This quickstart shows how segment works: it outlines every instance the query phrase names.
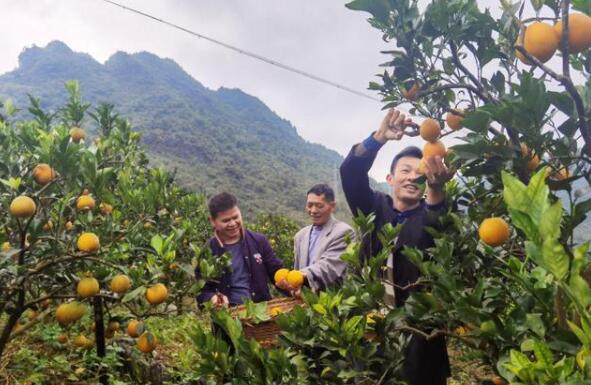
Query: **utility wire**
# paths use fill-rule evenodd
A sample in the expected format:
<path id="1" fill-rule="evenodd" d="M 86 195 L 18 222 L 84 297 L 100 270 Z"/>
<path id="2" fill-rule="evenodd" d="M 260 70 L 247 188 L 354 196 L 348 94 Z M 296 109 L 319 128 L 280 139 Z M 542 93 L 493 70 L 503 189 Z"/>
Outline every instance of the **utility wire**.
<path id="1" fill-rule="evenodd" d="M 311 79 L 334 87 L 371 100 L 381 102 L 381 100 L 372 96 L 348 87 L 331 81 L 298 69 L 274 60 L 240 48 L 201 34 L 188 29 L 168 21 L 159 18 L 141 11 L 126 6 L 111 0 L 101 0 L 103 1 L 126 10 L 154 20 L 197 37 L 201 38 L 208 41 L 239 53 L 275 66 Z"/>

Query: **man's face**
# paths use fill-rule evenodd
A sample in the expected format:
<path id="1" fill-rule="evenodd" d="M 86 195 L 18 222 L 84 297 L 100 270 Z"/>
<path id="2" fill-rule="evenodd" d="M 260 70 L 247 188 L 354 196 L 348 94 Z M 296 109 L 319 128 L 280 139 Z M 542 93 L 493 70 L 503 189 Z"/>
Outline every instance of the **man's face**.
<path id="1" fill-rule="evenodd" d="M 327 202 L 324 194 L 318 195 L 311 193 L 307 197 L 307 202 L 306 206 L 307 212 L 311 219 L 313 225 L 321 226 L 327 223 L 336 206 L 336 202 Z"/>
<path id="2" fill-rule="evenodd" d="M 241 234 L 242 224 L 241 212 L 237 206 L 234 207 L 216 214 L 218 215 L 214 218 L 210 217 L 209 219 L 215 230 L 218 235 L 223 240 L 228 240 L 232 239 L 239 238 Z"/>
<path id="3" fill-rule="evenodd" d="M 417 178 L 421 176 L 418 172 L 418 170 L 420 159 L 413 157 L 402 157 L 397 161 L 393 174 L 387 175 L 387 181 L 390 186 L 392 186 L 392 191 L 394 198 L 404 202 L 409 205 L 416 203 L 422 198 L 423 192 L 419 185 L 413 182 Z"/>

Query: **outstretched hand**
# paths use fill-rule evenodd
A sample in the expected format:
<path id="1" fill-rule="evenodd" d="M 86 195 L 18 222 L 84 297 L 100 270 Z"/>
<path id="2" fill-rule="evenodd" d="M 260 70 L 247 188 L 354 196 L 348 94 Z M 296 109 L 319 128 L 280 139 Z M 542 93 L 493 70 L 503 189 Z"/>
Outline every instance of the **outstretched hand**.
<path id="1" fill-rule="evenodd" d="M 374 135 L 374 138 L 379 142 L 383 144 L 391 140 L 400 140 L 405 135 L 410 136 L 414 136 L 418 135 L 416 128 L 418 128 L 417 124 L 413 122 L 411 118 L 407 117 L 403 112 L 390 107 L 379 128 Z M 415 128 L 415 131 L 406 131 L 407 126 Z"/>

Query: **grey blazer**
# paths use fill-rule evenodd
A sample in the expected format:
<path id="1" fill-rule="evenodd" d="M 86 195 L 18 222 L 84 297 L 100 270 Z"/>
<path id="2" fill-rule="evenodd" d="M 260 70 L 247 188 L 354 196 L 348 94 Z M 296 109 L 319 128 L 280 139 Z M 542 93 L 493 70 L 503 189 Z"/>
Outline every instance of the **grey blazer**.
<path id="1" fill-rule="evenodd" d="M 307 226 L 302 229 L 295 235 L 294 242 L 294 269 L 305 272 L 310 286 L 315 292 L 340 282 L 345 274 L 347 265 L 340 258 L 347 246 L 345 239 L 347 235 L 354 241 L 354 233 L 352 228 L 347 224 L 338 220 L 331 216 L 328 222 L 323 226 L 315 247 L 312 258 L 313 264 L 307 267 L 310 257 L 308 254 L 308 249 L 312 225 Z"/>

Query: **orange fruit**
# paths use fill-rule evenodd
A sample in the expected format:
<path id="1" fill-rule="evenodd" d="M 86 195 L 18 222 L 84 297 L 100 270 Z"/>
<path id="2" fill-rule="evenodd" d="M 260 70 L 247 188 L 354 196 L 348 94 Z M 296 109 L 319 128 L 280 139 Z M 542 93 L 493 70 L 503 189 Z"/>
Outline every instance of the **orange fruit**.
<path id="1" fill-rule="evenodd" d="M 29 196 L 22 195 L 15 198 L 11 203 L 9 208 L 10 214 L 18 218 L 28 218 L 34 215 L 36 211 L 36 205 L 34 201 Z"/>
<path id="2" fill-rule="evenodd" d="M 430 142 L 436 142 L 441 134 L 441 127 L 438 121 L 432 118 L 428 118 L 421 123 L 419 130 L 420 135 L 425 141 Z"/>
<path id="3" fill-rule="evenodd" d="M 3 242 L 1 247 L 0 250 L 5 253 L 11 250 L 11 246 L 9 242 Z"/>
<path id="4" fill-rule="evenodd" d="M 57 321 L 62 325 L 77 321 L 83 316 L 86 310 L 85 306 L 79 302 L 73 301 L 74 302 L 60 304 L 56 310 L 55 316 Z"/>
<path id="5" fill-rule="evenodd" d="M 523 40 L 523 45 L 527 52 L 542 62 L 548 61 L 555 53 L 559 45 L 559 36 L 551 25 L 541 22 L 535 22 L 527 26 Z"/>
<path id="6" fill-rule="evenodd" d="M 271 309 L 269 313 L 273 317 L 280 315 L 283 311 L 280 307 L 275 307 Z"/>
<path id="7" fill-rule="evenodd" d="M 440 141 L 438 140 L 435 142 L 426 142 L 423 148 L 423 157 L 426 158 L 433 156 L 437 156 L 444 157 L 446 154 L 446 148 L 444 144 Z"/>
<path id="8" fill-rule="evenodd" d="M 128 335 L 134 338 L 138 337 L 144 331 L 144 327 L 143 322 L 142 322 L 135 320 L 130 320 L 128 323 L 127 327 L 127 331 Z"/>
<path id="9" fill-rule="evenodd" d="M 92 345 L 92 341 L 87 338 L 87 337 L 83 335 L 79 335 L 75 338 L 74 343 L 74 345 L 77 347 L 82 348 L 86 348 L 91 346 Z"/>
<path id="10" fill-rule="evenodd" d="M 86 134 L 84 130 L 82 128 L 78 127 L 72 127 L 70 130 L 70 135 L 72 142 L 77 143 L 86 138 Z"/>
<path id="11" fill-rule="evenodd" d="M 569 37 L 568 35 L 569 47 L 569 53 L 579 53 L 591 47 L 591 17 L 581 13 L 570 13 L 568 21 Z M 553 26 L 559 39 L 562 37 L 562 21 L 560 21 Z"/>
<path id="12" fill-rule="evenodd" d="M 416 96 L 419 88 L 418 84 L 415 82 L 410 89 L 402 88 L 401 91 L 402 96 L 408 100 L 412 101 L 416 100 Z"/>
<path id="13" fill-rule="evenodd" d="M 297 288 L 301 287 L 304 281 L 304 277 L 303 273 L 297 270 L 293 270 L 288 273 L 287 277 L 287 281 L 292 288 Z"/>
<path id="14" fill-rule="evenodd" d="M 527 164 L 527 168 L 530 172 L 536 170 L 538 167 L 540 163 L 540 159 L 538 155 L 534 153 L 532 157 L 532 152 L 528 149 L 527 145 L 523 143 L 521 143 L 521 153 L 523 157 L 527 157 L 528 161 Z"/>
<path id="15" fill-rule="evenodd" d="M 36 182 L 41 185 L 45 185 L 49 183 L 55 179 L 56 175 L 54 170 L 49 165 L 45 163 L 41 163 L 36 166 L 33 170 L 33 176 Z"/>
<path id="16" fill-rule="evenodd" d="M 506 385 L 506 382 L 499 376 L 494 376 L 491 378 L 491 382 L 495 385 Z"/>
<path id="17" fill-rule="evenodd" d="M 146 229 L 147 230 L 152 228 L 153 226 L 154 225 L 150 222 L 145 222 L 143 225 L 144 229 Z"/>
<path id="18" fill-rule="evenodd" d="M 96 234 L 89 232 L 81 234 L 77 240 L 77 247 L 80 251 L 89 253 L 98 251 L 100 247 L 100 240 Z"/>
<path id="19" fill-rule="evenodd" d="M 102 202 L 99 206 L 100 210 L 103 215 L 108 215 L 112 213 L 113 207 L 112 205 Z"/>
<path id="20" fill-rule="evenodd" d="M 123 274 L 119 274 L 115 276 L 114 276 L 112 280 L 110 285 L 111 289 L 114 293 L 119 293 L 119 294 L 127 292 L 131 286 L 131 284 L 130 280 L 128 276 Z"/>
<path id="21" fill-rule="evenodd" d="M 79 197 L 78 198 L 76 204 L 76 209 L 80 211 L 89 210 L 91 210 L 95 208 L 95 200 L 89 195 L 83 195 Z"/>
<path id="22" fill-rule="evenodd" d="M 145 296 L 149 303 L 153 305 L 157 305 L 163 302 L 167 298 L 168 292 L 166 286 L 161 283 L 157 283 L 146 290 Z"/>
<path id="23" fill-rule="evenodd" d="M 137 346 L 139 350 L 145 353 L 149 353 L 151 352 L 156 348 L 157 344 L 157 340 L 155 336 L 151 333 L 149 332 L 145 332 L 144 331 L 137 341 Z"/>
<path id="24" fill-rule="evenodd" d="M 47 232 L 47 231 L 51 231 L 53 228 L 53 224 L 51 220 L 48 220 L 43 226 L 43 230 Z"/>
<path id="25" fill-rule="evenodd" d="M 120 323 L 117 321 L 110 321 L 108 325 L 108 330 L 112 331 L 114 332 L 119 330 L 120 328 Z"/>
<path id="26" fill-rule="evenodd" d="M 63 344 L 67 343 L 68 339 L 68 336 L 64 334 L 60 334 L 59 336 L 58 334 L 57 341 L 62 344 Z"/>
<path id="27" fill-rule="evenodd" d="M 464 114 L 464 110 L 460 109 L 456 109 L 458 110 L 450 110 L 446 115 L 446 122 L 449 127 L 453 130 L 458 130 L 462 128 L 462 123 L 464 119 L 463 112 Z"/>
<path id="28" fill-rule="evenodd" d="M 509 226 L 506 221 L 499 217 L 493 217 L 485 219 L 480 225 L 479 230 L 479 235 L 481 240 L 485 243 L 493 247 L 499 246 L 505 242 L 510 236 L 510 230 Z"/>
<path id="29" fill-rule="evenodd" d="M 74 226 L 72 222 L 70 221 L 69 221 L 65 223 L 65 227 L 66 231 L 68 231 L 72 230 Z"/>
<path id="30" fill-rule="evenodd" d="M 289 270 L 285 268 L 280 268 L 282 269 L 277 270 L 274 275 L 274 280 L 276 284 L 287 278 L 289 271 Z"/>
<path id="31" fill-rule="evenodd" d="M 99 293 L 100 289 L 99 282 L 93 277 L 88 277 L 81 279 L 78 283 L 77 288 L 77 294 L 83 298 L 86 298 L 94 296 Z"/>

